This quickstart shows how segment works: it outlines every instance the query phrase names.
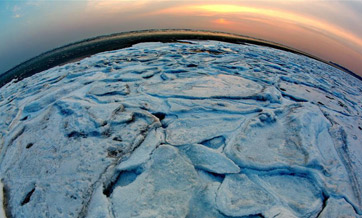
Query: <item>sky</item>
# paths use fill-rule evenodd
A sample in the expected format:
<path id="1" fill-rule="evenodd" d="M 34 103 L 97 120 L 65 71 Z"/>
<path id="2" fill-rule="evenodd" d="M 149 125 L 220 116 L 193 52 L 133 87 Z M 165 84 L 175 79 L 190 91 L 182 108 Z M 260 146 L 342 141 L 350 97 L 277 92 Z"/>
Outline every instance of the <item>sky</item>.
<path id="1" fill-rule="evenodd" d="M 187 0 L 183 1 L 141 0 L 134 1 L 116 0 L 18 0 L 5 1 L 0 0 L 0 74 L 20 63 L 51 49 L 91 37 L 119 32 L 150 29 L 184 29 L 196 29 L 229 32 L 258 38 L 282 44 L 308 53 L 328 61 L 332 61 L 349 69 L 362 76 L 362 0 L 345 0 L 341 1 L 321 0 L 266 0 L 212 1 Z"/>

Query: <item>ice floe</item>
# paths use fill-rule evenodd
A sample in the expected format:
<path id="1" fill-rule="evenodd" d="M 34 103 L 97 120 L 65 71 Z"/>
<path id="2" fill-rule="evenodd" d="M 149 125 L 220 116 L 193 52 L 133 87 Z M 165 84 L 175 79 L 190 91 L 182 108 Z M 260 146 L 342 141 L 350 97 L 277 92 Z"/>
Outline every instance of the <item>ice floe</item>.
<path id="1" fill-rule="evenodd" d="M 0 217 L 199 217 L 362 217 L 362 81 L 333 67 L 301 55 L 261 46 L 210 41 L 186 41 L 187 43 L 141 43 L 125 49 L 101 53 L 74 63 L 56 67 L 19 81 L 14 81 L 0 88 Z"/>

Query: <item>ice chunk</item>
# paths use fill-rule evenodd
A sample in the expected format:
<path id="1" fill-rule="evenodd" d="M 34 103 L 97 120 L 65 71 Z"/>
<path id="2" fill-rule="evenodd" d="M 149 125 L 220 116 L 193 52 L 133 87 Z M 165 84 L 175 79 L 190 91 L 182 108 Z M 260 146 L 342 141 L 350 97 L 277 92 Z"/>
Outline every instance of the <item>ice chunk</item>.
<path id="1" fill-rule="evenodd" d="M 261 186 L 255 183 L 249 179 L 247 175 L 243 174 L 236 174 L 234 175 L 227 175 L 220 188 L 217 194 L 216 203 L 219 210 L 224 214 L 228 216 L 238 217 L 252 215 L 260 214 L 269 209 L 277 203 L 273 196 L 269 193 Z"/>
<path id="2" fill-rule="evenodd" d="M 217 149 L 225 145 L 225 137 L 223 136 L 219 136 L 209 139 L 206 140 L 200 143 L 208 147 L 213 149 Z"/>
<path id="3" fill-rule="evenodd" d="M 215 205 L 216 205 L 216 195 L 217 191 L 220 186 L 220 183 L 214 182 L 215 183 L 211 183 L 207 184 L 204 188 L 199 189 L 194 193 L 194 197 L 191 200 L 189 206 L 189 211 L 187 217 L 207 217 L 220 218 L 224 218 L 225 216 L 218 211 Z"/>
<path id="4" fill-rule="evenodd" d="M 211 172 L 219 174 L 234 173 L 240 173 L 240 168 L 228 158 L 222 154 L 214 150 L 198 144 L 191 144 L 193 145 L 188 145 L 180 147 L 180 150 L 185 153 L 192 162 L 195 167 L 201 169 Z"/>
<path id="5" fill-rule="evenodd" d="M 72 84 L 62 89 L 52 90 L 54 91 L 42 93 L 43 96 L 36 95 L 32 101 L 26 105 L 25 104 L 24 111 L 26 113 L 32 113 L 37 112 L 46 108 L 55 102 L 59 99 L 62 98 L 71 92 L 77 89 L 79 85 L 77 84 Z"/>
<path id="6" fill-rule="evenodd" d="M 281 103 L 281 97 L 282 97 L 280 92 L 273 86 L 267 86 L 264 91 L 260 94 L 262 98 L 263 98 L 271 103 Z"/>
<path id="7" fill-rule="evenodd" d="M 90 204 L 89 202 L 87 217 L 92 218 L 111 218 L 112 216 L 110 213 L 109 208 L 110 210 L 111 205 L 109 205 L 109 202 L 107 198 L 103 193 L 102 188 L 100 185 L 94 192 Z"/>
<path id="8" fill-rule="evenodd" d="M 195 99 L 202 98 L 249 98 L 253 96 L 262 91 L 262 86 L 252 81 L 236 76 L 220 74 L 216 76 L 207 76 L 174 80 L 161 83 L 151 84 L 147 86 L 143 87 L 143 91 L 152 95 L 166 97 L 175 97 Z"/>
<path id="9" fill-rule="evenodd" d="M 265 217 L 282 218 L 296 218 L 298 217 L 289 210 L 284 207 L 276 206 L 274 207 L 273 207 L 269 210 L 265 212 Z"/>
<path id="10" fill-rule="evenodd" d="M 280 88 L 282 91 L 283 95 L 287 96 L 294 100 L 299 101 L 309 101 L 321 107 L 325 107 L 327 108 L 344 114 L 357 115 L 357 113 L 353 106 L 353 104 L 349 101 L 343 100 L 344 96 L 336 96 L 331 93 L 332 91 L 326 92 L 316 88 L 303 85 L 299 84 L 293 84 L 285 82 L 280 82 Z"/>
<path id="11" fill-rule="evenodd" d="M 320 214 L 319 217 L 322 218 L 339 217 L 352 218 L 356 217 L 360 217 L 354 210 L 352 206 L 342 198 L 342 199 L 329 198 L 326 203 L 327 204 L 326 206 Z"/>
<path id="12" fill-rule="evenodd" d="M 322 154 L 318 151 L 319 146 L 330 149 L 333 149 L 334 146 L 328 132 L 328 122 L 318 108 L 309 104 L 304 106 L 300 105 L 289 106 L 282 111 L 278 110 L 260 113 L 258 117 L 254 118 L 247 123 L 240 134 L 236 134 L 235 138 L 228 143 L 225 149 L 226 155 L 240 166 L 268 169 L 279 167 L 296 165 L 305 166 L 309 164 L 323 165 L 324 160 L 320 155 L 326 156 L 332 153 L 328 150 L 326 154 Z"/>
<path id="13" fill-rule="evenodd" d="M 193 118 L 178 119 L 170 124 L 168 126 L 166 130 L 166 141 L 173 145 L 179 145 L 188 144 L 199 143 L 203 141 L 217 136 L 225 132 L 233 131 L 240 126 L 244 119 L 244 116 L 214 116 L 207 118 L 201 118 L 197 119 Z"/>
<path id="14" fill-rule="evenodd" d="M 95 85 L 89 90 L 89 94 L 98 96 L 115 95 L 125 95 L 129 94 L 129 86 L 123 83 L 99 83 Z"/>
<path id="15" fill-rule="evenodd" d="M 299 217 L 313 217 L 317 215 L 322 208 L 322 204 L 323 198 L 322 192 L 316 184 L 311 180 L 307 177 L 303 176 L 283 174 L 283 173 L 274 174 L 260 176 L 263 185 L 270 193 L 274 193 L 278 200 L 289 206 Z"/>
<path id="16" fill-rule="evenodd" d="M 128 170 L 132 170 L 136 167 L 144 163 L 149 159 L 150 159 L 151 152 L 153 152 L 160 143 L 164 141 L 164 134 L 161 129 L 154 129 L 152 130 L 151 130 L 142 143 L 131 155 L 127 160 L 123 161 L 117 166 L 117 170 L 121 171 Z"/>
<path id="17" fill-rule="evenodd" d="M 247 104 L 243 102 L 230 99 L 205 99 L 199 100 L 195 99 L 169 98 L 168 97 L 167 102 L 170 107 L 171 112 L 176 113 L 193 112 L 197 112 L 197 111 L 213 113 L 218 112 L 223 113 L 244 114 L 248 114 L 258 112 L 262 110 L 259 106 Z"/>
<path id="18" fill-rule="evenodd" d="M 143 173 L 138 176 L 134 182 L 126 186 L 120 186 L 116 187 L 111 197 L 112 204 L 115 217 L 175 217 L 184 217 L 187 215 L 190 202 L 198 181 L 197 174 L 193 166 L 180 155 L 177 149 L 168 145 L 163 145 L 154 151 L 152 156 L 150 166 Z"/>

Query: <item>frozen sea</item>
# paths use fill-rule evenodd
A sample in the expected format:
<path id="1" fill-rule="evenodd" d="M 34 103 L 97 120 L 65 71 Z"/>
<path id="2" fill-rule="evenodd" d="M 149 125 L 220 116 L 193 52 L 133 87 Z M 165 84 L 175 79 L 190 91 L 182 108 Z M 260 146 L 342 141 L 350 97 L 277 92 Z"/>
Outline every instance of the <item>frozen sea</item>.
<path id="1" fill-rule="evenodd" d="M 80 61 L 53 68 L 19 81 L 12 81 L 0 89 L 0 217 L 85 217 L 104 218 L 127 217 L 310 217 L 362 217 L 362 81 L 331 66 L 301 55 L 266 47 L 248 44 L 234 44 L 216 41 L 182 41 L 173 43 L 140 43 L 128 48 L 100 53 Z"/>

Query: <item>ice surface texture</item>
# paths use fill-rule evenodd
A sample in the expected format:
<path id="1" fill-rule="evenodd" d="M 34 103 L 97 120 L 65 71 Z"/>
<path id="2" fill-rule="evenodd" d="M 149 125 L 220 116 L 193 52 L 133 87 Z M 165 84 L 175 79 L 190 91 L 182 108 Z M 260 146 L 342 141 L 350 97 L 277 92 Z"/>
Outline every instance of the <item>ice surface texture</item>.
<path id="1" fill-rule="evenodd" d="M 213 41 L 186 41 L 182 43 L 142 43 L 129 48 L 101 53 L 77 62 L 50 69 L 18 82 L 13 81 L 0 89 L 0 185 L 1 215 L 12 217 L 229 217 L 362 217 L 362 81 L 323 63 L 303 56 L 270 48 L 247 44 L 239 45 Z"/>

